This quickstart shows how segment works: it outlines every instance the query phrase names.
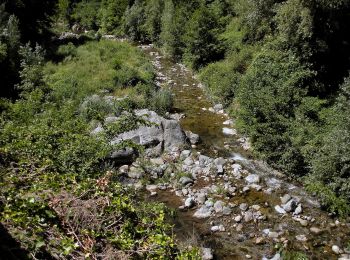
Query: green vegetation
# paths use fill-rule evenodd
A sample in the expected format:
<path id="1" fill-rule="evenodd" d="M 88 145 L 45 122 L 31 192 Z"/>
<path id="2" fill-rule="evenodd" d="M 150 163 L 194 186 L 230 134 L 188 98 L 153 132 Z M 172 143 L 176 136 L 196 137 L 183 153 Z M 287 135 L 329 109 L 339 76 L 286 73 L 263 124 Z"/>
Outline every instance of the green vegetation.
<path id="1" fill-rule="evenodd" d="M 77 48 L 71 45 L 61 46 L 58 51 L 60 55 L 66 54 L 64 60 L 58 64 L 50 62 L 44 65 L 41 47 L 32 48 L 28 45 L 19 50 L 22 56 L 21 84 L 17 87 L 21 90 L 21 99 L 15 103 L 9 104 L 2 116 L 0 140 L 1 168 L 0 182 L 2 187 L 0 198 L 0 219 L 12 236 L 20 241 L 22 246 L 35 258 L 54 257 L 58 258 L 99 257 L 118 259 L 125 257 L 142 258 L 182 258 L 181 254 L 170 234 L 171 226 L 165 221 L 167 210 L 160 204 L 140 202 L 134 191 L 124 187 L 118 181 L 118 173 L 104 159 L 115 149 L 131 145 L 136 148 L 140 148 L 128 142 L 113 147 L 109 144 L 108 137 L 134 128 L 141 124 L 148 123 L 130 114 L 125 114 L 116 122 L 107 128 L 106 134 L 94 137 L 89 133 L 98 120 L 103 124 L 104 117 L 111 113 L 117 115 L 136 107 L 156 107 L 152 102 L 163 103 L 159 108 L 163 112 L 171 105 L 167 92 L 159 92 L 153 84 L 154 73 L 151 65 L 140 51 L 126 43 L 119 43 L 107 41 L 89 43 Z M 118 91 L 118 88 L 133 92 L 129 99 L 108 103 L 98 94 L 102 91 Z M 197 251 L 188 251 L 184 255 L 195 256 Z M 137 100 L 148 100 L 139 104 Z"/>
<path id="2" fill-rule="evenodd" d="M 350 41 L 345 25 L 349 22 L 349 3 L 344 1 L 305 1 L 301 0 L 265 1 L 252 0 L 176 1 L 171 0 L 140 1 L 131 1 L 124 15 L 124 24 L 120 27 L 126 36 L 139 41 L 152 41 L 172 57 L 185 63 L 198 72 L 209 94 L 214 101 L 223 103 L 237 117 L 240 130 L 250 136 L 256 154 L 292 178 L 297 178 L 309 186 L 309 190 L 316 193 L 331 212 L 346 216 L 350 209 L 350 192 L 348 159 L 349 133 L 349 123 L 345 113 L 349 108 L 347 81 L 350 52 L 348 45 Z"/>

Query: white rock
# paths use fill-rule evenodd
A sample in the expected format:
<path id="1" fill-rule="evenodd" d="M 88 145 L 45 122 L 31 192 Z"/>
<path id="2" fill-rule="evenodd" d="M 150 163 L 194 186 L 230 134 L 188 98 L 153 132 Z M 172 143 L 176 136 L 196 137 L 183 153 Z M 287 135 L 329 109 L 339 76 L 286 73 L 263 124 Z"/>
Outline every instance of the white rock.
<path id="1" fill-rule="evenodd" d="M 237 131 L 234 129 L 224 127 L 222 130 L 225 135 L 237 135 Z"/>
<path id="2" fill-rule="evenodd" d="M 195 200 L 194 202 L 193 198 L 190 197 L 186 199 L 184 204 L 186 208 L 193 208 L 191 207 L 195 206 Z"/>
<path id="3" fill-rule="evenodd" d="M 341 254 L 342 252 L 342 250 L 338 247 L 340 246 L 334 245 L 332 247 L 332 251 L 336 254 Z"/>
<path id="4" fill-rule="evenodd" d="M 307 241 L 307 237 L 304 235 L 298 235 L 295 237 L 298 241 L 302 242 L 306 242 Z"/>
<path id="5" fill-rule="evenodd" d="M 212 260 L 214 258 L 213 255 L 211 248 L 201 248 L 202 254 L 202 260 Z"/>
<path id="6" fill-rule="evenodd" d="M 286 214 L 286 212 L 283 208 L 278 205 L 276 205 L 275 208 L 276 212 L 278 212 L 280 214 Z"/>
<path id="7" fill-rule="evenodd" d="M 256 174 L 252 174 L 248 175 L 245 179 L 247 183 L 248 182 L 250 184 L 259 183 L 260 181 L 260 176 Z"/>

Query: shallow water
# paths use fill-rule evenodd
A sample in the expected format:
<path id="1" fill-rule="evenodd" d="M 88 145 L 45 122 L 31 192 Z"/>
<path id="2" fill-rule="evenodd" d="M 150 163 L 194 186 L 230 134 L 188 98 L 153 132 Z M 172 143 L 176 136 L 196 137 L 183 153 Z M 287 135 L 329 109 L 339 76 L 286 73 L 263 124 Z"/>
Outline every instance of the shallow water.
<path id="1" fill-rule="evenodd" d="M 201 142 L 195 150 L 212 157 L 222 156 L 226 158 L 231 158 L 241 164 L 251 173 L 257 173 L 264 177 L 266 186 L 276 188 L 275 192 L 268 194 L 252 190 L 247 193 L 239 194 L 228 201 L 237 204 L 243 203 L 264 205 L 261 209 L 262 213 L 267 216 L 268 220 L 256 223 L 245 223 L 243 231 L 237 232 L 232 217 L 214 217 L 204 220 L 200 220 L 193 217 L 194 210 L 177 211 L 177 217 L 172 220 L 174 224 L 174 232 L 178 240 L 183 243 L 209 247 L 214 249 L 215 259 L 246 259 L 246 254 L 252 255 L 252 259 L 260 259 L 264 256 L 271 257 L 277 252 L 275 247 L 277 244 L 270 240 L 261 245 L 256 245 L 254 240 L 261 230 L 268 228 L 272 230 L 280 229 L 282 224 L 287 231 L 283 236 L 290 241 L 288 246 L 289 250 L 303 251 L 311 259 L 338 259 L 331 251 L 329 245 L 336 244 L 344 247 L 349 240 L 349 225 L 345 224 L 331 229 L 328 224 L 335 221 L 324 212 L 317 208 L 314 199 L 305 193 L 300 184 L 287 180 L 280 174 L 261 162 L 253 160 L 251 154 L 243 149 L 239 144 L 239 135 L 225 134 L 223 129 L 235 129 L 234 124 L 229 126 L 222 124 L 229 119 L 227 115 L 210 112 L 209 108 L 213 106 L 205 95 L 200 83 L 191 72 L 184 67 L 161 55 L 158 50 L 150 46 L 141 46 L 152 59 L 158 73 L 157 79 L 162 87 L 168 87 L 174 94 L 174 113 L 182 113 L 186 115 L 180 122 L 184 130 L 193 132 L 201 136 Z M 280 204 L 280 198 L 285 192 L 297 197 L 303 198 L 304 215 L 317 218 L 316 222 L 308 227 L 302 227 L 288 216 L 284 219 L 274 211 L 274 205 Z M 161 202 L 172 208 L 176 209 L 183 204 L 183 200 L 170 191 L 159 191 L 158 196 L 151 199 Z M 207 181 L 200 179 L 195 184 L 193 189 L 199 189 L 212 184 L 219 184 L 225 181 L 218 179 Z M 211 222 L 225 224 L 226 231 L 221 233 L 210 233 Z M 309 231 L 310 226 L 318 226 L 325 230 L 321 235 L 312 235 Z M 295 240 L 295 235 L 304 234 L 308 236 L 309 240 L 301 243 Z M 232 214 L 239 214 L 240 210 L 236 207 Z M 236 184 L 242 187 L 246 184 L 242 181 Z"/>

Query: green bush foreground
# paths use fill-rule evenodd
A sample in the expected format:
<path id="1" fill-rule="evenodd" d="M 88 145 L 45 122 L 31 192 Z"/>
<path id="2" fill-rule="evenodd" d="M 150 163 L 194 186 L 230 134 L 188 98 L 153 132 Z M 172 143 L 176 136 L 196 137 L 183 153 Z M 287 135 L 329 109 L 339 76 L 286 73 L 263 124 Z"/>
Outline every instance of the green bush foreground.
<path id="1" fill-rule="evenodd" d="M 61 46 L 58 53 L 66 58 L 58 64 L 50 63 L 44 65 L 40 60 L 40 51 L 26 46 L 23 50 L 22 75 L 24 79 L 20 85 L 22 98 L 15 103 L 7 104 L 7 110 L 1 115 L 0 152 L 1 159 L 0 178 L 1 191 L 0 198 L 0 219 L 11 235 L 29 252 L 28 258 L 43 259 L 53 258 L 64 259 L 88 258 L 119 259 L 131 258 L 142 259 L 194 259 L 197 255 L 196 251 L 180 252 L 171 234 L 171 227 L 165 220 L 167 209 L 160 204 L 144 202 L 138 198 L 133 190 L 122 186 L 118 181 L 119 175 L 103 160 L 114 148 L 107 141 L 107 136 L 92 137 L 90 131 L 99 122 L 103 124 L 104 117 L 110 114 L 117 115 L 124 111 L 130 111 L 134 108 L 155 107 L 152 102 L 161 100 L 163 113 L 171 102 L 167 92 L 158 90 L 153 83 L 154 74 L 152 66 L 138 49 L 128 44 L 107 41 L 89 43 L 76 48 L 72 45 Z M 112 91 L 129 95 L 111 106 L 95 105 L 82 110 L 83 105 L 94 93 L 96 97 L 110 95 Z M 139 121 L 131 114 L 122 116 L 112 127 L 114 135 L 137 126 Z M 33 67 L 36 73 L 31 73 Z"/>

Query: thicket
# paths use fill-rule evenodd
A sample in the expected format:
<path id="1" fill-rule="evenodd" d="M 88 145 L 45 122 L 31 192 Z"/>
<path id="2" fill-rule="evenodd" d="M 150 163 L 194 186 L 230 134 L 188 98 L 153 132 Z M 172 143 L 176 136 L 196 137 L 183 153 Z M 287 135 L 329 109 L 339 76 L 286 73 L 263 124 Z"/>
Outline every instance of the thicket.
<path id="1" fill-rule="evenodd" d="M 43 62 L 43 51 L 38 45 L 35 49 L 28 45 L 21 48 L 21 82 L 18 86 L 21 90 L 21 99 L 16 102 L 7 104 L 7 110 L 1 115 L 0 150 L 1 159 L 0 178 L 1 191 L 0 198 L 0 220 L 14 239 L 20 242 L 30 258 L 40 259 L 63 258 L 122 259 L 128 257 L 150 259 L 157 258 L 176 259 L 186 255 L 195 256 L 195 251 L 180 253 L 171 234 L 171 227 L 165 219 L 169 212 L 164 206 L 154 203 L 142 202 L 134 191 L 120 184 L 120 175 L 106 159 L 113 150 L 128 146 L 139 148 L 127 141 L 115 147 L 109 144 L 109 137 L 147 123 L 131 114 L 134 107 L 152 107 L 159 102 L 163 102 L 163 109 L 169 106 L 167 93 L 158 91 L 153 82 L 154 74 L 152 66 L 140 50 L 128 44 L 109 41 L 90 42 L 80 47 L 75 47 L 71 44 L 61 46 L 57 52 L 65 57 L 61 63 Z M 104 118 L 108 115 L 120 116 L 104 135 L 92 136 L 90 132 L 97 123 L 104 124 Z M 105 95 L 114 95 L 119 96 L 119 100 L 108 98 L 106 103 Z M 133 93 L 127 100 L 121 93 L 129 93 Z M 154 100 L 143 103 L 139 105 L 136 100 Z M 144 89 L 139 92 L 132 89 Z"/>
<path id="2" fill-rule="evenodd" d="M 326 207 L 332 212 L 346 215 L 349 211 L 350 192 L 348 146 L 349 123 L 345 115 L 350 105 L 346 98 L 347 92 L 350 50 L 348 46 L 350 41 L 346 26 L 350 20 L 350 1 L 292 0 L 210 0 L 185 1 L 181 0 L 162 0 L 145 1 L 137 0 L 128 2 L 121 27 L 125 34 L 135 40 L 154 42 L 173 58 L 184 62 L 199 72 L 209 94 L 215 102 L 220 102 L 227 106 L 237 118 L 240 129 L 250 136 L 256 153 L 289 176 L 304 181 L 308 188 L 319 195 Z"/>

